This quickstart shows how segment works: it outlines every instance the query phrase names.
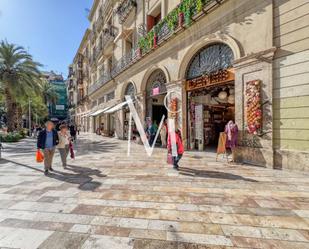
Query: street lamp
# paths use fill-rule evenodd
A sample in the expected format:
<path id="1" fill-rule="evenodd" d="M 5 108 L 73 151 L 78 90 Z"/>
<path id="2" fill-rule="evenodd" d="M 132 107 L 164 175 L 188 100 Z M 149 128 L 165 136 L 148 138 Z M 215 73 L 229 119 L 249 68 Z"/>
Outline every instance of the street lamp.
<path id="1" fill-rule="evenodd" d="M 28 121 L 29 125 L 29 136 L 31 137 L 32 136 L 31 132 L 32 134 L 31 127 L 31 101 L 29 98 L 29 123 Z"/>

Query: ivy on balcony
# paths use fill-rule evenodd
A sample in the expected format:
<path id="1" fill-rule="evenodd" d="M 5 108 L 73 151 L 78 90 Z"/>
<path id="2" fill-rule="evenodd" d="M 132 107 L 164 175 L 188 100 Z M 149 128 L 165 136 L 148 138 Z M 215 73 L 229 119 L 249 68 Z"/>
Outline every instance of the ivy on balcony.
<path id="1" fill-rule="evenodd" d="M 175 30 L 181 27 L 189 27 L 192 23 L 192 18 L 203 10 L 204 7 L 209 3 L 214 0 L 184 0 L 173 10 L 163 19 L 148 32 L 147 35 L 139 40 L 138 44 L 142 54 L 146 53 L 157 46 L 157 44 L 166 39 L 175 32 Z"/>

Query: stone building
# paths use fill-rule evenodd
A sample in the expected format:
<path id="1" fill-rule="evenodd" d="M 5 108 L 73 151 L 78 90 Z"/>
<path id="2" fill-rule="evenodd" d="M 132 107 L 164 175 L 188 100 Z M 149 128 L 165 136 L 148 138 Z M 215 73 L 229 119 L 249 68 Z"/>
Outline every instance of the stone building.
<path id="1" fill-rule="evenodd" d="M 94 132 L 100 129 L 104 135 L 116 136 L 121 139 L 127 138 L 129 115 L 127 107 L 121 105 L 126 95 L 132 96 L 141 120 L 151 119 L 159 123 L 163 114 L 168 115 L 164 102 L 167 95 L 176 100 L 177 110 L 177 123 L 182 132 L 187 150 L 207 150 L 216 147 L 220 133 L 229 120 L 235 120 L 239 129 L 239 145 L 235 153 L 238 161 L 274 168 L 284 168 L 308 170 L 309 146 L 309 77 L 308 57 L 309 46 L 308 19 L 309 3 L 305 0 L 267 0 L 263 1 L 247 0 L 182 0 L 95 0 L 89 15 L 90 25 L 88 34 L 84 38 L 79 52 L 88 62 L 87 67 L 89 75 L 83 87 L 88 90 L 83 94 L 87 101 L 78 102 L 75 108 L 77 122 L 82 124 L 88 132 Z"/>

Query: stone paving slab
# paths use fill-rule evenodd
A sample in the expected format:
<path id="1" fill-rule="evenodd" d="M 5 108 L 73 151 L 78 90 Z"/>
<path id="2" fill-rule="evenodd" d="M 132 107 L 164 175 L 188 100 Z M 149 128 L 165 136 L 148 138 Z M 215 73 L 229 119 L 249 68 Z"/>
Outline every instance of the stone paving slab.
<path id="1" fill-rule="evenodd" d="M 131 156 L 127 157 L 126 150 L 127 142 L 88 134 L 84 134 L 79 137 L 76 147 L 76 160 L 69 160 L 69 169 L 62 169 L 58 152 L 54 162 L 55 172 L 47 177 L 43 176 L 43 165 L 35 162 L 35 142 L 28 138 L 16 144 L 6 144 L 3 158 L 0 162 L 0 248 L 57 248 L 74 249 L 78 248 L 137 249 L 204 249 L 208 248 L 221 249 L 228 248 L 305 249 L 309 247 L 309 174 L 305 172 L 280 171 L 246 165 L 228 164 L 223 160 L 216 162 L 213 153 L 186 152 L 178 172 L 166 164 L 166 150 L 157 148 L 152 158 L 147 157 L 142 146 L 133 144 L 131 148 Z"/>

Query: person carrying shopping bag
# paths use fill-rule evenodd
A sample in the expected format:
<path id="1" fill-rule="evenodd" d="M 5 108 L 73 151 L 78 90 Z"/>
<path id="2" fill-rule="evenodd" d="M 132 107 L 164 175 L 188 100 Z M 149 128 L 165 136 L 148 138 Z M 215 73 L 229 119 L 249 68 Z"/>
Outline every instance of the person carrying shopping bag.
<path id="1" fill-rule="evenodd" d="M 178 129 L 174 132 L 176 145 L 177 149 L 177 156 L 173 156 L 172 159 L 173 163 L 173 167 L 175 170 L 179 170 L 179 166 L 178 164 L 183 155 L 184 151 L 184 148 L 182 140 L 181 133 L 179 129 Z M 171 138 L 173 134 L 172 135 L 169 131 L 168 139 L 168 143 L 167 146 L 169 154 L 172 154 L 172 138 Z"/>
<path id="2" fill-rule="evenodd" d="M 60 154 L 63 168 L 66 168 L 67 164 L 67 157 L 69 153 L 69 147 L 71 139 L 71 138 L 70 134 L 69 136 L 68 127 L 64 124 L 60 126 L 60 130 L 58 133 L 59 140 L 59 144 L 57 146 L 58 149 Z"/>
<path id="3" fill-rule="evenodd" d="M 44 158 L 44 170 L 45 168 L 44 174 L 47 175 L 49 171 L 53 171 L 52 164 L 53 159 L 55 150 L 55 148 L 58 144 L 59 143 L 59 139 L 57 131 L 55 129 L 53 121 L 49 121 L 45 124 L 46 128 L 42 130 L 39 134 L 37 141 L 37 149 L 39 150 L 43 150 Z"/>

